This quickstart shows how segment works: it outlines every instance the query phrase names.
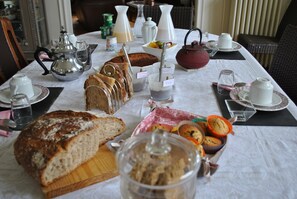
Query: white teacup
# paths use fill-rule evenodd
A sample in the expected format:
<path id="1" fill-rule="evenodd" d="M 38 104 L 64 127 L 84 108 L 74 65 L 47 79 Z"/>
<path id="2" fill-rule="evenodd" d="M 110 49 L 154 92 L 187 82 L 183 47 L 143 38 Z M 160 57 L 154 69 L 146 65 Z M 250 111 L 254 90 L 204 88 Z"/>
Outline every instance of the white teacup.
<path id="1" fill-rule="evenodd" d="M 232 47 L 232 38 L 230 34 L 228 33 L 221 33 L 221 34 L 218 39 L 218 48 L 225 49 L 231 49 Z"/>
<path id="2" fill-rule="evenodd" d="M 268 78 L 258 77 L 256 80 L 251 83 L 250 91 L 249 93 L 249 97 L 252 103 L 256 105 L 268 105 L 272 103 L 273 91 L 273 86 Z"/>
<path id="3" fill-rule="evenodd" d="M 26 75 L 22 74 L 17 74 L 13 76 L 9 83 L 10 87 L 10 92 L 11 96 L 21 93 L 26 95 L 28 98 L 32 98 L 34 96 L 34 92 L 32 83 L 31 79 L 29 79 Z"/>

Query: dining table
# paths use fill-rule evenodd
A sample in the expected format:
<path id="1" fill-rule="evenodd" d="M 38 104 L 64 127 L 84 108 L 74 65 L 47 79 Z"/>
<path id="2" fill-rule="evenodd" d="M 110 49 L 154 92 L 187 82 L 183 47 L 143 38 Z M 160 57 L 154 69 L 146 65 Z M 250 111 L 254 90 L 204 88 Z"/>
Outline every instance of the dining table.
<path id="1" fill-rule="evenodd" d="M 235 123 L 233 127 L 234 135 L 229 134 L 226 146 L 217 163 L 219 167 L 213 175 L 198 178 L 196 186 L 196 198 L 276 198 L 297 198 L 297 191 L 296 187 L 297 181 L 297 127 L 296 123 L 297 113 L 297 107 L 289 98 L 264 68 L 260 64 L 244 47 L 240 46 L 236 51 L 237 55 L 232 57 L 230 52 L 218 52 L 217 57 L 213 56 L 203 68 L 186 70 L 178 64 L 175 58 L 176 54 L 184 45 L 184 38 L 188 31 L 184 29 L 175 29 L 177 48 L 167 56 L 166 62 L 170 62 L 175 64 L 174 78 L 173 101 L 158 105 L 203 116 L 214 115 L 223 115 L 222 103 L 219 103 L 216 90 L 212 84 L 218 81 L 220 70 L 227 69 L 234 71 L 235 82 L 243 82 L 250 83 L 258 77 L 268 78 L 276 91 L 283 94 L 288 100 L 288 104 L 285 108 L 286 114 L 290 116 L 291 123 L 282 120 L 282 116 L 274 120 L 284 110 L 272 111 L 256 111 L 261 115 L 252 123 Z M 59 81 L 51 75 L 42 75 L 43 70 L 37 62 L 33 61 L 17 73 L 27 74 L 34 84 L 50 88 L 50 92 L 54 92 L 56 88 L 62 88 L 49 105 L 46 112 L 61 110 L 86 111 L 84 87 L 84 81 L 102 67 L 105 62 L 117 56 L 116 52 L 106 50 L 106 39 L 102 39 L 99 30 L 77 36 L 77 40 L 83 40 L 90 44 L 97 44 L 92 54 L 92 67 L 81 75 L 78 79 L 71 81 Z M 13 145 L 21 131 L 13 131 L 7 136 L 0 136 L 0 199 L 27 198 L 44 198 L 39 183 L 28 175 L 15 159 Z M 151 96 L 147 85 L 143 91 L 135 92 L 131 99 L 121 106 L 113 115 L 123 120 L 126 125 L 126 130 L 123 135 L 128 138 L 136 127 L 150 112 L 149 100 Z M 120 187 L 120 175 L 110 179 L 55 197 L 62 199 L 89 198 L 113 199 L 121 198 Z M 144 52 L 143 47 L 143 38 L 136 38 L 128 44 L 130 53 Z M 203 33 L 202 42 L 212 40 L 216 41 L 219 36 L 209 33 Z M 193 31 L 188 37 L 187 44 L 195 40 L 199 40 L 199 32 Z M 97 109 L 93 109 L 89 112 L 105 117 L 109 115 Z M 9 86 L 9 80 L 0 86 L 0 90 Z M 50 69 L 52 62 L 48 61 L 44 64 Z M 43 102 L 37 102 L 33 107 L 38 104 Z M 36 111 L 41 110 L 39 106 Z"/>

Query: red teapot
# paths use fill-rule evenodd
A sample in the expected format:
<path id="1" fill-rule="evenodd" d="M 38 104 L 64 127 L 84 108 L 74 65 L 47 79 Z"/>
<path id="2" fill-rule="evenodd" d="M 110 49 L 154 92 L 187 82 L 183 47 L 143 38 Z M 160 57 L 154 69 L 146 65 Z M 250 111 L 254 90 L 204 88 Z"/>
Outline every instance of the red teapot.
<path id="1" fill-rule="evenodd" d="M 209 61 L 209 55 L 206 50 L 204 50 L 202 44 L 201 46 L 202 37 L 202 33 L 200 29 L 196 28 L 191 28 L 187 33 L 184 40 L 184 45 L 178 52 L 176 56 L 176 61 L 177 59 L 178 64 L 185 68 L 190 69 L 198 69 L 206 65 Z M 191 43 L 191 45 L 186 45 L 188 36 L 191 32 L 197 30 L 198 30 L 200 35 L 200 39 L 199 44 L 196 40 Z"/>

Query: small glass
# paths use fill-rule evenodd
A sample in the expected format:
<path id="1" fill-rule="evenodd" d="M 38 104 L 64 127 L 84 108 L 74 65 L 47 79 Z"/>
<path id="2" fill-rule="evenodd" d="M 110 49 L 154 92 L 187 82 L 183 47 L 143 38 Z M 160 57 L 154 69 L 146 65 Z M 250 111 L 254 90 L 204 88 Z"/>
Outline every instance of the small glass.
<path id="1" fill-rule="evenodd" d="M 77 41 L 75 44 L 75 46 L 77 49 L 76 55 L 78 60 L 82 63 L 79 63 L 84 67 L 84 71 L 86 71 L 90 69 L 92 64 L 91 54 L 89 46 L 85 41 Z"/>
<path id="2" fill-rule="evenodd" d="M 144 21 L 145 23 L 145 18 L 143 13 L 143 9 L 144 5 L 141 1 L 141 4 L 136 4 L 137 6 L 137 15 L 134 26 L 133 31 L 134 29 L 134 35 L 139 38 L 142 38 L 142 28 Z"/>
<path id="3" fill-rule="evenodd" d="M 132 75 L 133 81 L 133 90 L 134 92 L 138 92 L 142 91 L 145 87 L 148 74 L 148 72 L 147 71 L 142 69 L 142 67 L 132 67 L 133 77 Z"/>
<path id="4" fill-rule="evenodd" d="M 239 100 L 238 99 L 239 103 L 235 101 L 230 99 L 231 100 L 225 100 L 226 105 L 231 117 L 233 117 L 237 116 L 237 122 L 245 122 L 249 120 L 256 112 L 255 108 L 254 107 L 250 102 L 246 101 Z M 242 106 L 240 102 L 243 101 L 241 102 L 247 105 L 248 106 Z"/>
<path id="5" fill-rule="evenodd" d="M 151 100 L 152 99 L 156 101 L 161 101 L 168 100 L 172 98 L 174 82 L 174 78 L 173 75 L 169 74 L 163 74 L 160 82 L 159 75 L 160 74 L 153 74 L 148 77 L 149 82 L 149 88 L 151 96 Z"/>
<path id="6" fill-rule="evenodd" d="M 229 95 L 229 90 L 224 88 L 229 88 L 234 86 L 234 72 L 231 70 L 225 69 L 220 72 L 217 86 L 217 90 L 220 95 Z"/>
<path id="7" fill-rule="evenodd" d="M 32 111 L 30 102 L 28 98 L 25 94 L 15 94 L 17 95 L 13 95 L 11 99 L 11 111 L 13 119 L 15 122 L 17 126 L 16 125 L 16 129 L 21 129 L 25 127 L 26 125 L 32 121 Z"/>

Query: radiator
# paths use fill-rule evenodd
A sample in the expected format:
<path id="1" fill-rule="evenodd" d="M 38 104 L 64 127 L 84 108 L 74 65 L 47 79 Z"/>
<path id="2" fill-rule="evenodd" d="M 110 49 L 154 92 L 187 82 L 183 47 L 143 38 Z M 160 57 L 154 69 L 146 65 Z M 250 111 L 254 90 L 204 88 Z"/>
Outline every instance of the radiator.
<path id="1" fill-rule="evenodd" d="M 273 36 L 275 35 L 280 21 L 283 15 L 284 11 L 284 7 L 288 4 L 288 0 L 231 0 L 230 10 L 229 27 L 229 31 L 232 36 L 233 34 L 233 39 L 236 40 L 239 33 L 243 33 L 256 35 Z M 259 62 L 265 67 L 269 65 L 272 59 L 272 55 L 255 55 Z"/>

